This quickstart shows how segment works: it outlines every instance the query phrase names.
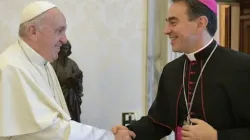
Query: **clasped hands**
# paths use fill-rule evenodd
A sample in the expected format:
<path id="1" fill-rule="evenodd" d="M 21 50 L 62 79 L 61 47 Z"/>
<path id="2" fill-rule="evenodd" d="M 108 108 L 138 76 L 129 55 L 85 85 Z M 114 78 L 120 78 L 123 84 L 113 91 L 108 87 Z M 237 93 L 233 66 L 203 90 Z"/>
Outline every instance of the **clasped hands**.
<path id="1" fill-rule="evenodd" d="M 117 126 L 116 126 L 112 128 L 112 132 L 115 136 L 115 140 L 133 140 L 136 136 L 134 132 L 129 130 L 126 126 L 119 125 Z"/>
<path id="2" fill-rule="evenodd" d="M 217 140 L 217 132 L 214 128 L 204 121 L 203 120 L 195 119 L 191 119 L 192 124 L 195 124 L 193 125 L 184 125 L 181 132 L 182 140 Z M 127 127 L 120 125 L 119 125 L 112 128 L 112 131 L 115 136 L 115 140 L 132 140 L 136 137 L 135 133 L 129 130 L 128 129 Z"/>
<path id="3" fill-rule="evenodd" d="M 217 131 L 211 126 L 206 122 L 202 120 L 196 119 L 192 119 L 190 120 L 193 125 L 184 125 L 181 132 L 182 140 L 217 140 Z"/>

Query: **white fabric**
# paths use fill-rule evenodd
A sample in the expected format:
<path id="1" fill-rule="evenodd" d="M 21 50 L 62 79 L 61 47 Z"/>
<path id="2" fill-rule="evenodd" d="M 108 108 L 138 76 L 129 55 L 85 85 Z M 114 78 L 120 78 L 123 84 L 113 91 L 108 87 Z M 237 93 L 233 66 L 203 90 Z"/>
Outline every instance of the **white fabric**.
<path id="1" fill-rule="evenodd" d="M 50 2 L 46 1 L 36 1 L 38 2 L 33 2 L 26 6 L 23 10 L 21 15 L 20 24 L 24 23 L 34 18 L 50 9 L 55 8 L 53 7 L 57 7 L 55 5 Z"/>
<path id="2" fill-rule="evenodd" d="M 114 140 L 114 136 L 111 131 L 102 130 L 97 128 L 72 121 L 70 121 L 70 116 L 58 81 L 55 73 L 51 65 L 23 41 L 19 39 L 18 43 L 11 46 L 0 55 L 0 140 L 4 140 L 10 138 L 13 140 Z"/>
<path id="3" fill-rule="evenodd" d="M 198 50 L 194 52 L 187 54 L 186 55 L 189 59 L 191 61 L 196 61 L 195 54 L 201 51 L 209 45 L 213 40 L 212 38 L 207 44 Z"/>

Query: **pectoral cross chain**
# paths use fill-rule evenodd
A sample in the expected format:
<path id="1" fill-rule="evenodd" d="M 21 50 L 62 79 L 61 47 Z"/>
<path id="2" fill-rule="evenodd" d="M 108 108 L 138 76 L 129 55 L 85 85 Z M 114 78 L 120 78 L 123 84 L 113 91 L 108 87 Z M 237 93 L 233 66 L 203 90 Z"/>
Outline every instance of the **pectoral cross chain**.
<path id="1" fill-rule="evenodd" d="M 192 125 L 192 124 L 190 120 L 191 118 L 189 113 L 187 116 L 187 117 L 186 121 L 185 119 L 183 125 Z"/>

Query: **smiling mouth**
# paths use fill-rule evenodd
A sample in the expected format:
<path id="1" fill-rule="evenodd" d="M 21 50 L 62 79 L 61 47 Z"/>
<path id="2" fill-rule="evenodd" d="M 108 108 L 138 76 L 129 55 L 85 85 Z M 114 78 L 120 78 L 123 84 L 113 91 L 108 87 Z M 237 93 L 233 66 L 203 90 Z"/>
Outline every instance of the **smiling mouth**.
<path id="1" fill-rule="evenodd" d="M 179 37 L 169 37 L 170 40 L 173 41 Z"/>

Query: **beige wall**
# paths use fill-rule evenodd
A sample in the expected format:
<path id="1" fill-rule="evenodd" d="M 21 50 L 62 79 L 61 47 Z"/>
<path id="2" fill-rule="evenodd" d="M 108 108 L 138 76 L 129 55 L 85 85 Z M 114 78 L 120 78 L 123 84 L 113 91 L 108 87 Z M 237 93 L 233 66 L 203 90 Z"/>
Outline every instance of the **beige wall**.
<path id="1" fill-rule="evenodd" d="M 231 48 L 237 51 L 239 50 L 240 33 L 240 8 L 239 4 L 233 4 L 231 8 L 232 11 L 231 15 L 232 13 L 231 18 L 231 28 L 232 26 L 231 31 Z"/>

